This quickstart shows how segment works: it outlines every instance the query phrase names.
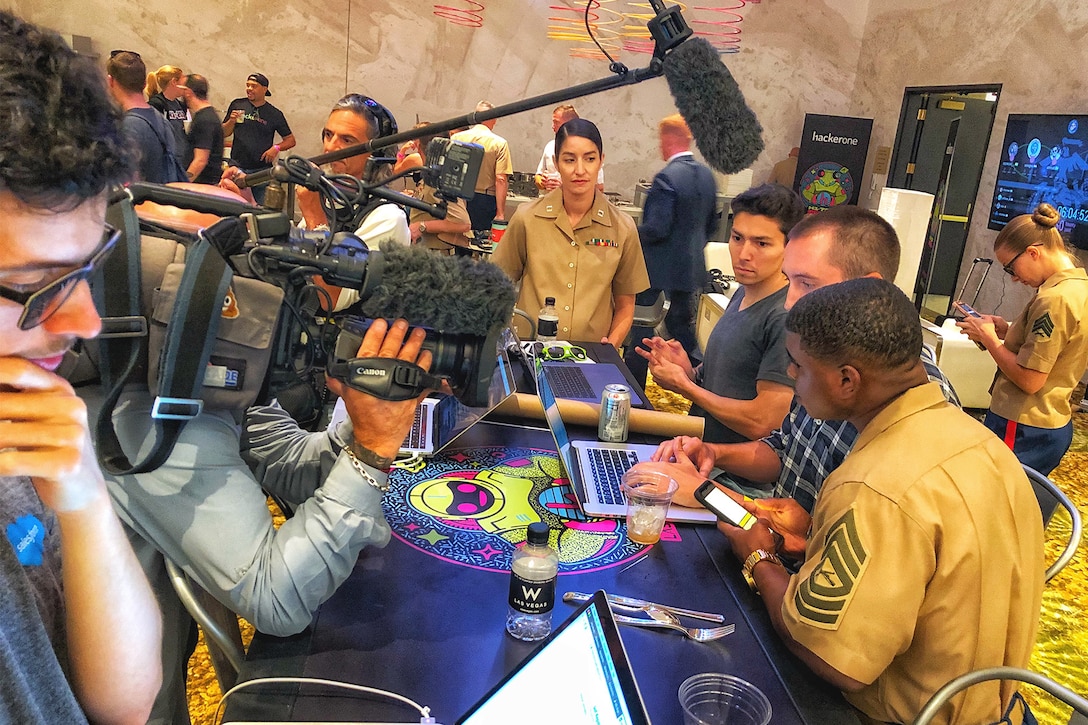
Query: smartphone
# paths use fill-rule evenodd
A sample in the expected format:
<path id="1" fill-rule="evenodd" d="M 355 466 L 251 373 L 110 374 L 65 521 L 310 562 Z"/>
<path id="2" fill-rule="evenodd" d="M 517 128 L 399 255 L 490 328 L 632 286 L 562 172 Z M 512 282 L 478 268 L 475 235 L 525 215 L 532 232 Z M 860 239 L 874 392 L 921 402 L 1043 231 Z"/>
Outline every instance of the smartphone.
<path id="1" fill-rule="evenodd" d="M 695 498 L 716 515 L 720 520 L 746 530 L 750 529 L 756 521 L 755 517 L 716 485 L 714 482 L 707 480 L 695 492 Z"/>
<path id="2" fill-rule="evenodd" d="M 981 318 L 981 315 L 969 305 L 963 302 L 957 302 L 956 305 L 964 311 L 967 315 L 978 318 Z"/>
<path id="3" fill-rule="evenodd" d="M 956 306 L 963 310 L 967 315 L 972 317 L 981 318 L 981 315 L 969 305 L 963 302 L 955 302 Z M 978 349 L 982 351 L 986 351 L 986 347 L 981 343 L 976 341 L 975 344 Z"/>

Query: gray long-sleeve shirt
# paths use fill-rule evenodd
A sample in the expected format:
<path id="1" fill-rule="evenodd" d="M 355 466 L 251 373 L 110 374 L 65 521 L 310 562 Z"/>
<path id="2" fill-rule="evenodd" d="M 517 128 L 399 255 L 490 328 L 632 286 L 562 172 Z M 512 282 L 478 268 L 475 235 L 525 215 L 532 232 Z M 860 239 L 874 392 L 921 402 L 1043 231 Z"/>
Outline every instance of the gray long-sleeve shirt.
<path id="1" fill-rule="evenodd" d="M 227 413 L 205 412 L 186 425 L 167 463 L 150 473 L 107 478 L 107 485 L 121 519 L 134 531 L 133 544 L 164 608 L 164 691 L 151 722 L 178 722 L 178 709 L 184 709 L 184 651 L 189 622 L 161 568 L 163 553 L 205 589 L 264 633 L 282 636 L 296 633 L 308 626 L 316 609 L 349 576 L 361 550 L 368 545 L 385 546 L 391 533 L 381 509 L 381 492 L 357 473 L 341 447 L 353 436 L 350 420 L 321 433 L 304 432 L 279 406 L 255 406 L 248 411 L 241 429 Z M 146 392 L 127 395 L 115 411 L 114 420 L 119 439 L 132 461 L 152 444 L 150 409 L 152 399 Z M 266 491 L 297 507 L 293 516 L 277 530 L 268 509 Z M 375 481 L 384 484 L 387 474 L 368 468 Z M 85 395 L 93 420 L 98 402 Z M 171 703 L 165 692 L 174 687 Z"/>

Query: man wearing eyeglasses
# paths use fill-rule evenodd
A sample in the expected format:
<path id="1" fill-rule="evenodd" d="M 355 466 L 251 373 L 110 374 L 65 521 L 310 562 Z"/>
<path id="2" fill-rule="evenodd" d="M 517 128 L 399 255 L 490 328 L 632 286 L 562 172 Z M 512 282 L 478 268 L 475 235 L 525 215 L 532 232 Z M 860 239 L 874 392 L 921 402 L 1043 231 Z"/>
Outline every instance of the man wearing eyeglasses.
<path id="1" fill-rule="evenodd" d="M 146 719 L 161 680 L 160 658 L 161 622 L 157 604 L 114 512 L 93 452 L 86 410 L 69 384 L 55 373 L 73 343 L 98 334 L 101 324 L 85 280 L 115 242 L 117 234 L 104 224 L 107 190 L 131 175 L 119 114 L 111 104 L 100 70 L 68 48 L 60 37 L 0 11 L 0 88 L 0 119 L 5 119 L 0 137 L 0 468 L 0 520 L 7 538 L 0 551 L 0 720 L 7 722 L 120 723 Z"/>

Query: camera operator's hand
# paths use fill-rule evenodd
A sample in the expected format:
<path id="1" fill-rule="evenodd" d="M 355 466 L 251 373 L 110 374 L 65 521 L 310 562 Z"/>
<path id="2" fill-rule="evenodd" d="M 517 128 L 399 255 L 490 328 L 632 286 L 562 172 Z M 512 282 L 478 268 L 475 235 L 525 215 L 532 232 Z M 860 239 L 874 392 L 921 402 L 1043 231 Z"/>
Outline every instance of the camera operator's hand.
<path id="1" fill-rule="evenodd" d="M 309 230 L 316 230 L 320 227 L 327 228 L 328 222 L 325 212 L 322 206 L 320 193 L 298 186 L 295 191 L 296 202 Z"/>
<path id="2" fill-rule="evenodd" d="M 86 408 L 67 381 L 25 359 L 7 357 L 0 360 L 0 477 L 30 476 L 43 504 L 59 514 L 82 510 L 105 499 L 105 485 L 98 467 L 91 441 Z"/>
<path id="3" fill-rule="evenodd" d="M 343 398 L 348 414 L 352 421 L 356 443 L 384 458 L 394 458 L 412 426 L 416 407 L 426 395 L 426 391 L 411 401 L 386 401 L 357 390 L 331 377 L 327 381 L 330 390 Z M 409 324 L 403 319 L 397 319 L 391 327 L 381 318 L 374 320 L 364 337 L 357 353 L 358 358 L 395 358 L 416 364 L 429 371 L 432 360 L 431 351 L 422 349 L 426 330 L 416 327 L 408 334 Z"/>
<path id="4" fill-rule="evenodd" d="M 247 187 L 243 188 L 238 185 L 244 182 L 246 174 L 237 167 L 231 166 L 227 166 L 224 170 L 218 186 L 239 195 L 251 204 L 255 202 L 254 201 L 251 190 Z"/>

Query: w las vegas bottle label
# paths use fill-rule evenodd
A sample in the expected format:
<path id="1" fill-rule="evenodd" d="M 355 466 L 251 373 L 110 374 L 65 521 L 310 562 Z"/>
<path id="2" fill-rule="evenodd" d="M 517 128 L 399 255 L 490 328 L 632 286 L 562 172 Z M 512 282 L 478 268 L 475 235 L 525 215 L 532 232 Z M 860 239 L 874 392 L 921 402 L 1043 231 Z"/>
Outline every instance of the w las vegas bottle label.
<path id="1" fill-rule="evenodd" d="M 513 609 L 528 614 L 541 614 L 551 611 L 554 605 L 556 581 L 554 577 L 545 581 L 531 581 L 522 577 L 516 571 L 512 573 L 509 594 L 509 606 Z"/>

